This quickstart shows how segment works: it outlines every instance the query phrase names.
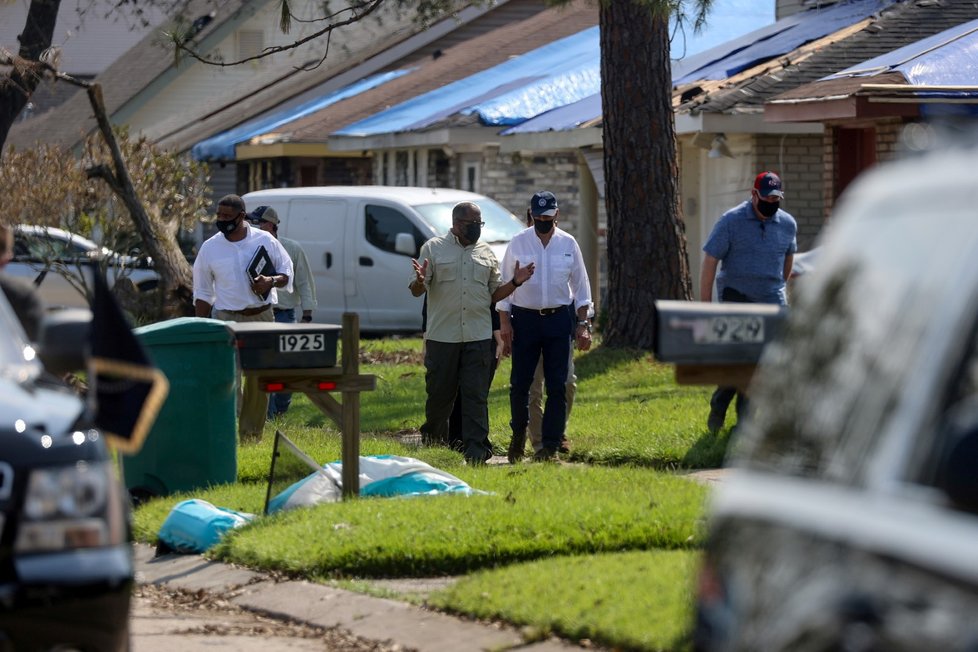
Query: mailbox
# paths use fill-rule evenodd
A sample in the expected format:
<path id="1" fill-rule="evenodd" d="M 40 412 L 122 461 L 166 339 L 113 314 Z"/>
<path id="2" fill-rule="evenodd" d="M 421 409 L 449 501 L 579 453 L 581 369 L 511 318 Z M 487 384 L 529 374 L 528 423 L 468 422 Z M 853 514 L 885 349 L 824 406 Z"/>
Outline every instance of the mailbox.
<path id="1" fill-rule="evenodd" d="M 764 346 L 779 333 L 787 313 L 787 308 L 774 304 L 689 302 L 661 300 L 655 302 L 655 325 L 654 352 L 658 360 L 681 365 L 696 364 L 710 365 L 729 364 L 755 364 L 759 359 Z"/>
<path id="2" fill-rule="evenodd" d="M 246 370 L 275 369 L 297 369 L 334 367 L 337 363 L 337 345 L 341 329 L 340 325 L 307 323 L 295 324 L 272 322 L 227 322 L 228 326 L 234 333 L 239 354 L 241 369 Z"/>

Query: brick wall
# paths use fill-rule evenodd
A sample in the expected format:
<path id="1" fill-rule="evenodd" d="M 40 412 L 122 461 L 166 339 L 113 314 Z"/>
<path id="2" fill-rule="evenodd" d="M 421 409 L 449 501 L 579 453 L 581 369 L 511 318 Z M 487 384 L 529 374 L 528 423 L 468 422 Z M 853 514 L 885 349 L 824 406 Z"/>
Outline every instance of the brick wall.
<path id="1" fill-rule="evenodd" d="M 798 245 L 800 252 L 809 249 L 825 222 L 824 192 L 825 182 L 825 146 L 822 134 L 783 135 L 777 134 L 768 135 L 763 134 L 755 136 L 754 156 L 754 167 L 757 171 L 770 170 L 777 171 L 782 178 L 785 195 L 782 207 L 795 217 L 798 226 Z"/>

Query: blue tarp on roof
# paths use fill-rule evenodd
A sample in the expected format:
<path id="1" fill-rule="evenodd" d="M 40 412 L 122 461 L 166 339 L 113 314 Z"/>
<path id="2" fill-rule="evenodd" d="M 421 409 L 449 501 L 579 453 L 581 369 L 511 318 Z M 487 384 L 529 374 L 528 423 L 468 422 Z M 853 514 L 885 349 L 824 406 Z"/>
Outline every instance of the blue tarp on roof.
<path id="1" fill-rule="evenodd" d="M 599 32 L 597 26 L 561 39 L 488 69 L 411 99 L 338 131 L 335 135 L 360 136 L 408 131 L 423 128 L 456 113 L 470 114 L 476 112 L 485 124 L 513 124 L 553 108 L 574 102 L 598 91 L 600 87 Z"/>
<path id="2" fill-rule="evenodd" d="M 672 63 L 673 84 L 678 85 L 703 80 L 723 79 L 765 61 L 787 53 L 809 42 L 824 37 L 870 16 L 898 0 L 855 0 L 824 8 L 798 13 L 722 44 L 704 52 Z M 588 121 L 601 117 L 600 94 L 537 116 L 505 131 L 502 135 L 568 130 Z"/>
<path id="3" fill-rule="evenodd" d="M 234 160 L 236 145 L 246 142 L 252 138 L 322 109 L 342 100 L 354 96 L 411 72 L 410 69 L 375 74 L 321 97 L 310 100 L 298 105 L 280 109 L 272 113 L 244 123 L 234 128 L 197 143 L 191 150 L 192 157 L 199 161 Z"/>
<path id="4" fill-rule="evenodd" d="M 824 78 L 826 80 L 853 77 L 872 76 L 893 71 L 902 73 L 911 85 L 978 86 L 978 20 L 973 20 L 867 61 Z"/>
<path id="5" fill-rule="evenodd" d="M 746 41 L 753 37 L 754 42 L 711 63 L 672 77 L 675 85 L 701 80 L 715 80 L 724 79 L 758 64 L 794 50 L 810 42 L 822 38 L 879 12 L 897 0 L 856 0 L 852 2 L 836 4 L 826 8 L 811 10 L 792 15 L 750 35 L 739 41 Z"/>

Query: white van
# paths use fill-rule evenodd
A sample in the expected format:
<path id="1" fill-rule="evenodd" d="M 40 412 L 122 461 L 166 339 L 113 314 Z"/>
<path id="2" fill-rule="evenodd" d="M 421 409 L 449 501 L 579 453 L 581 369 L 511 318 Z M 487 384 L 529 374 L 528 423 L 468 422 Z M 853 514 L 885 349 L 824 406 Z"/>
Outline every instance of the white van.
<path id="1" fill-rule="evenodd" d="M 411 187 L 359 186 L 328 186 L 262 190 L 242 196 L 249 211 L 263 205 L 274 207 L 280 218 L 279 235 L 298 241 L 306 253 L 315 278 L 318 306 L 313 316 L 315 322 L 339 324 L 344 312 L 358 312 L 362 332 L 420 332 L 422 298 L 412 296 L 408 288 L 412 272 L 411 259 L 418 255 L 421 245 L 431 237 L 447 233 L 452 225 L 451 210 L 460 201 L 472 201 L 480 206 L 484 223 L 481 240 L 490 244 L 500 261 L 510 239 L 525 227 L 525 223 L 495 201 L 479 194 L 459 190 Z"/>

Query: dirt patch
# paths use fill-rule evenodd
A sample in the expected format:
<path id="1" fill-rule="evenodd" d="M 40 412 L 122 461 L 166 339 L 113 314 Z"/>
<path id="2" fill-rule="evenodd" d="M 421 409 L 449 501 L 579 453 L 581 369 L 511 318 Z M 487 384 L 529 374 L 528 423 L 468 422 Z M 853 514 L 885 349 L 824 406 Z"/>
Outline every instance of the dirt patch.
<path id="1" fill-rule="evenodd" d="M 409 652 L 409 648 L 386 641 L 373 641 L 361 638 L 339 628 L 324 628 L 294 621 L 276 619 L 246 610 L 232 603 L 223 596 L 202 591 L 175 590 L 152 584 L 135 586 L 136 616 L 145 609 L 180 617 L 183 624 L 178 631 L 169 631 L 169 636 L 210 636 L 222 638 L 240 636 L 279 640 L 284 639 L 308 639 L 318 641 L 325 649 L 343 652 Z"/>
<path id="2" fill-rule="evenodd" d="M 420 351 L 398 350 L 400 351 L 370 351 L 360 348 L 360 364 L 410 365 L 423 365 L 423 357 Z"/>

